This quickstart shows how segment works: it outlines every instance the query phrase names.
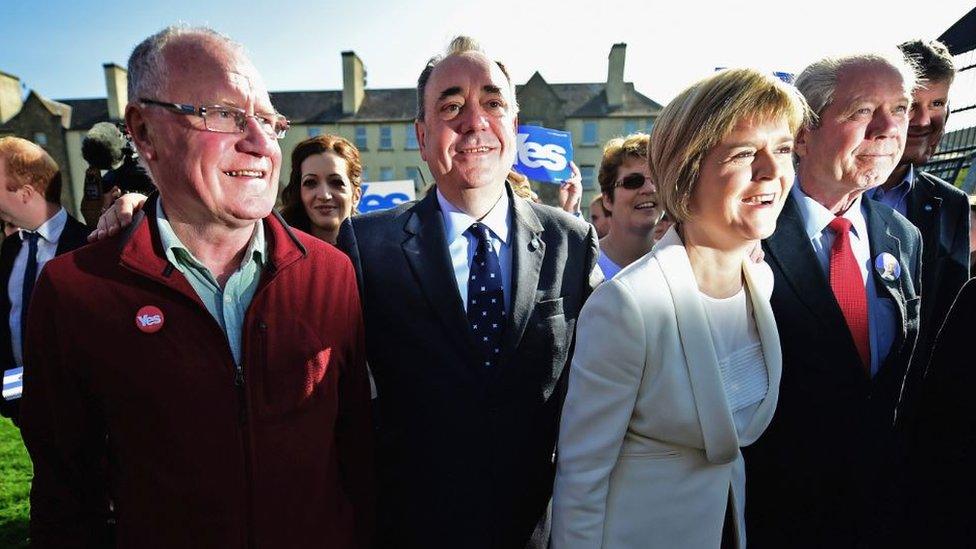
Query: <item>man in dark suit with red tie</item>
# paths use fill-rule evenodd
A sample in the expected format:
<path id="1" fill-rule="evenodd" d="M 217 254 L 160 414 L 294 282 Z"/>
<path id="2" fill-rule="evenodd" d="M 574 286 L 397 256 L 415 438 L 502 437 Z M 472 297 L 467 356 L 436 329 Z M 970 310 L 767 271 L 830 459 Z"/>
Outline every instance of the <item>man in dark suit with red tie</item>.
<path id="1" fill-rule="evenodd" d="M 811 126 L 801 129 L 796 141 L 797 181 L 779 219 L 776 232 L 764 242 L 765 256 L 775 275 L 775 286 L 771 301 L 783 345 L 783 371 L 778 408 L 771 425 L 757 443 L 744 450 L 747 468 L 747 524 L 750 547 L 857 547 L 890 546 L 890 516 L 897 501 L 892 489 L 902 455 L 893 430 L 895 408 L 918 332 L 921 245 L 918 229 L 890 208 L 864 198 L 862 194 L 885 181 L 903 154 L 915 77 L 914 69 L 896 52 L 823 59 L 808 66 L 795 81 L 818 118 Z"/>
<path id="2" fill-rule="evenodd" d="M 23 341 L 26 316 L 34 283 L 45 263 L 52 258 L 84 245 L 89 231 L 86 226 L 68 214 L 60 205 L 61 175 L 58 165 L 42 148 L 31 142 L 17 137 L 0 137 L 0 218 L 19 227 L 20 231 L 6 238 L 0 247 L 0 361 L 5 378 L 3 396 L 0 402 L 0 414 L 18 424 L 24 350 Z"/>

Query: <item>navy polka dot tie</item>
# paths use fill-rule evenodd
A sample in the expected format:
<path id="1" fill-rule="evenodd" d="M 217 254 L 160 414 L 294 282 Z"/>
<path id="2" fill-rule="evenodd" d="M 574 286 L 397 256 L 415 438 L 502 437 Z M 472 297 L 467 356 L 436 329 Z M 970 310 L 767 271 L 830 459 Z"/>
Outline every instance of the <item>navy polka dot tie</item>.
<path id="1" fill-rule="evenodd" d="M 477 247 L 471 263 L 468 290 L 467 316 L 476 344 L 482 352 L 481 356 L 484 367 L 495 367 L 500 359 L 501 337 L 505 323 L 505 309 L 502 276 L 498 257 L 492 245 L 488 227 L 480 223 L 473 223 L 467 232 L 477 239 Z"/>

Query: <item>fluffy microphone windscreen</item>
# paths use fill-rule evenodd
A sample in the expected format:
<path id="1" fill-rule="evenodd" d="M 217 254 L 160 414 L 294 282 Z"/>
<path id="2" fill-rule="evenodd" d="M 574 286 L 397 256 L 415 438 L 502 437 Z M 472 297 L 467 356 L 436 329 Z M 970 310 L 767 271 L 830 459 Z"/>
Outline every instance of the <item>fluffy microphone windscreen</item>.
<path id="1" fill-rule="evenodd" d="M 125 144 L 125 139 L 121 132 L 114 124 L 107 122 L 101 122 L 93 126 L 88 132 L 82 144 L 82 151 L 83 157 L 92 167 L 102 170 L 111 169 L 122 160 L 123 154 L 122 150 Z"/>

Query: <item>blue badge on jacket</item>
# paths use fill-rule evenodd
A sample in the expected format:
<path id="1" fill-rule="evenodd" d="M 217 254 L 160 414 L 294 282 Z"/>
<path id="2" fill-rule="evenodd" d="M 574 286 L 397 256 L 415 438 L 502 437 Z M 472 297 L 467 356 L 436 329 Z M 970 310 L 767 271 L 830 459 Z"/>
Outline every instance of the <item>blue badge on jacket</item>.
<path id="1" fill-rule="evenodd" d="M 518 152 L 514 169 L 533 180 L 558 184 L 568 179 L 573 174 L 569 164 L 573 159 L 573 146 L 570 132 L 555 130 L 537 126 L 520 125 L 518 129 L 517 141 L 518 145 Z"/>

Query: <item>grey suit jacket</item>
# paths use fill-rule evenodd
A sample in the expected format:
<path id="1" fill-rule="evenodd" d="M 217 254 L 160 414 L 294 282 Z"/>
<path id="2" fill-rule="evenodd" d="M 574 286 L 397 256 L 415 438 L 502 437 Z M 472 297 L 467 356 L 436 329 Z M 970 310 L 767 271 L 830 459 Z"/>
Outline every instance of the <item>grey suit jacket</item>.
<path id="1" fill-rule="evenodd" d="M 746 522 L 750 547 L 857 547 L 886 546 L 894 529 L 890 519 L 900 510 L 898 480 L 904 450 L 894 428 L 895 411 L 918 335 L 920 302 L 921 250 L 919 231 L 902 216 L 887 207 L 870 200 L 863 200 L 872 260 L 884 251 L 894 256 L 901 266 L 901 276 L 887 281 L 873 267 L 868 275 L 873 276 L 880 298 L 892 300 L 898 313 L 901 328 L 884 364 L 871 380 L 864 374 L 852 336 L 805 231 L 800 210 L 792 196 L 787 199 L 773 235 L 764 242 L 766 259 L 773 271 L 775 282 L 771 303 L 782 343 L 783 361 L 778 409 L 769 428 L 754 445 L 743 450 L 746 462 Z"/>
<path id="2" fill-rule="evenodd" d="M 573 345 L 575 323 L 582 304 L 602 277 L 596 267 L 597 241 L 593 227 L 557 209 L 534 204 L 508 193 L 511 199 L 512 254 L 512 296 L 499 367 L 486 371 L 477 354 L 451 266 L 441 211 L 433 191 L 425 199 L 390 210 L 351 218 L 340 231 L 339 246 L 350 255 L 357 270 L 364 305 L 368 362 L 375 378 L 380 489 L 380 546 L 421 547 L 511 548 L 525 546 L 547 507 L 554 473 L 553 453 Z"/>

